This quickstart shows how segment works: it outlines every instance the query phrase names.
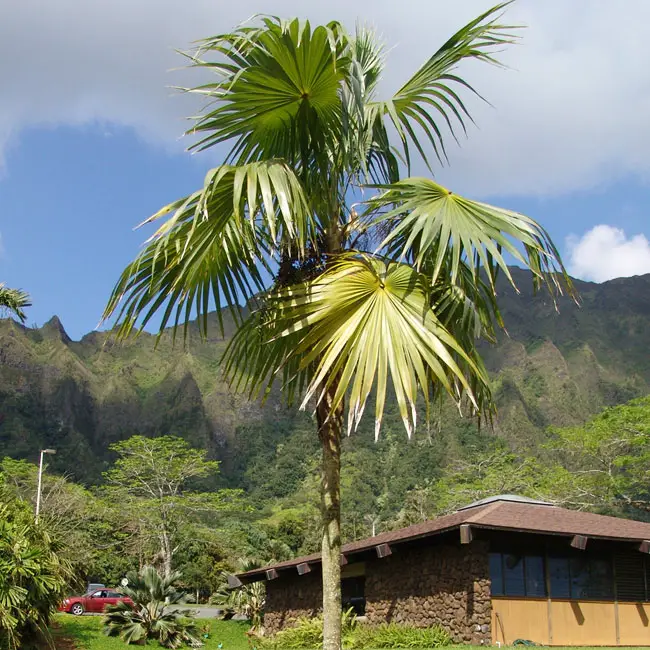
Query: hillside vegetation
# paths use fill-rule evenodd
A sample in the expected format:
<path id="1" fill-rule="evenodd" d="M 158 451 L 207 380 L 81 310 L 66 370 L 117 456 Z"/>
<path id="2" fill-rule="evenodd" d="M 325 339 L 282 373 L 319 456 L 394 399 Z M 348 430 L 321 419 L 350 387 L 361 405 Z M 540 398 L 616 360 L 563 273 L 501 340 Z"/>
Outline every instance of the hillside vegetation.
<path id="1" fill-rule="evenodd" d="M 147 435 L 177 434 L 221 461 L 220 486 L 245 488 L 255 503 L 298 507 L 309 500 L 319 453 L 310 415 L 282 407 L 272 394 L 264 407 L 230 391 L 220 376 L 218 361 L 227 343 L 213 326 L 210 341 L 200 342 L 197 329 L 189 328 L 187 343 L 164 336 L 155 350 L 155 338 L 146 334 L 124 345 L 115 345 L 106 332 L 94 332 L 72 342 L 57 316 L 39 328 L 27 328 L 9 320 L 0 321 L 0 455 L 34 460 L 39 448 L 54 447 L 59 453 L 51 459 L 51 468 L 86 484 L 96 484 L 113 459 L 108 446 L 137 433 Z M 448 463 L 474 450 L 493 445 L 495 434 L 514 450 L 532 450 L 544 440 L 546 427 L 577 425 L 605 408 L 650 392 L 650 275 L 614 280 L 601 285 L 575 281 L 583 303 L 579 307 L 567 298 L 558 302 L 559 314 L 546 294 L 532 295 L 527 272 L 513 268 L 520 295 L 504 284 L 499 296 L 508 332 L 501 335 L 497 346 L 483 349 L 492 375 L 499 413 L 493 427 L 478 429 L 473 421 L 461 418 L 452 408 L 443 407 L 429 423 L 422 421 L 414 439 L 408 443 L 395 409 L 388 409 L 380 443 L 373 443 L 370 421 L 347 442 L 344 458 L 344 504 L 351 535 L 371 525 L 364 518 L 397 513 L 407 491 L 434 480 Z"/>

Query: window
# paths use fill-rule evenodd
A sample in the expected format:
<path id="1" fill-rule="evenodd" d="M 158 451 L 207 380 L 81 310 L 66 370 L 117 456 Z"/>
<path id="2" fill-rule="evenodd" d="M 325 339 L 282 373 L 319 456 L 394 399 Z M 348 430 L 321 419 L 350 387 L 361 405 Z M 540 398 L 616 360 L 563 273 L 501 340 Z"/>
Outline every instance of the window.
<path id="1" fill-rule="evenodd" d="M 589 582 L 585 597 L 588 598 L 603 600 L 612 600 L 614 597 L 614 585 L 611 560 L 607 559 L 593 559 L 590 564 L 590 573 Z"/>
<path id="2" fill-rule="evenodd" d="M 502 553 L 489 553 L 489 565 L 491 584 L 491 594 L 494 596 L 503 596 L 505 593 L 503 582 L 502 557 Z"/>
<path id="3" fill-rule="evenodd" d="M 550 590 L 551 597 L 582 600 L 614 600 L 614 585 L 611 562 L 609 558 L 600 556 L 581 555 L 570 556 L 550 556 L 548 559 Z"/>
<path id="4" fill-rule="evenodd" d="M 492 596 L 543 598 L 547 595 L 546 578 L 552 599 L 594 600 L 612 601 L 616 598 L 624 602 L 650 602 L 650 557 L 636 551 L 617 552 L 613 554 L 584 551 L 577 552 L 556 553 L 546 556 L 495 552 L 488 554 Z"/>
<path id="5" fill-rule="evenodd" d="M 548 557 L 548 568 L 550 588 L 550 596 L 553 598 L 570 598 L 571 594 L 570 583 L 569 558 L 565 557 L 552 557 Z"/>
<path id="6" fill-rule="evenodd" d="M 525 560 L 526 582 L 526 595 L 532 597 L 546 597 L 546 590 L 544 564 L 544 558 L 541 556 L 526 556 Z"/>
<path id="7" fill-rule="evenodd" d="M 504 590 L 506 595 L 513 596 L 526 596 L 524 562 L 524 557 L 512 554 L 504 554 L 503 558 Z"/>
<path id="8" fill-rule="evenodd" d="M 361 616 L 365 614 L 365 576 L 357 576 L 355 577 L 343 578 L 341 582 L 342 600 L 342 605 L 344 610 L 353 609 L 356 615 Z"/>
<path id="9" fill-rule="evenodd" d="M 590 564 L 587 558 L 581 557 L 574 557 L 569 561 L 570 583 L 571 596 L 576 599 L 584 599 L 588 597 L 590 574 Z"/>
<path id="10" fill-rule="evenodd" d="M 544 557 L 535 555 L 522 555 L 506 553 L 491 553 L 489 559 L 492 596 L 545 597 L 546 593 L 544 567 Z"/>

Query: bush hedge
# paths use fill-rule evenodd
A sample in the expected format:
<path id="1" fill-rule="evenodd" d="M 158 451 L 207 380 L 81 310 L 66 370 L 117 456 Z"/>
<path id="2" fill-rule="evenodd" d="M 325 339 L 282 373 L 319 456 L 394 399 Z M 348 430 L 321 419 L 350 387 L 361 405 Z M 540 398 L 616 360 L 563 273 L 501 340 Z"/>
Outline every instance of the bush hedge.
<path id="1" fill-rule="evenodd" d="M 439 626 L 420 628 L 400 623 L 387 623 L 376 626 L 358 622 L 353 614 L 349 612 L 343 615 L 342 625 L 343 649 L 351 650 L 413 648 L 438 648 L 451 644 L 451 639 L 446 630 Z M 302 618 L 297 620 L 293 627 L 281 631 L 272 637 L 263 640 L 262 645 L 265 650 L 317 650 L 322 647 L 323 629 L 323 618 Z"/>

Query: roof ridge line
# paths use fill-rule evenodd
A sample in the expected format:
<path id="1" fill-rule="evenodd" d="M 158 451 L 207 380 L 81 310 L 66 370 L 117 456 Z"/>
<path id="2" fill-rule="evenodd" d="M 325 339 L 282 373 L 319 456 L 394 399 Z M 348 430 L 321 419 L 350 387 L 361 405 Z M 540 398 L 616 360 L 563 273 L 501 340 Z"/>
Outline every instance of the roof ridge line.
<path id="1" fill-rule="evenodd" d="M 466 521 L 470 523 L 477 523 L 485 516 L 495 510 L 499 508 L 503 503 L 502 501 L 498 501 L 487 505 L 481 511 L 470 517 Z"/>

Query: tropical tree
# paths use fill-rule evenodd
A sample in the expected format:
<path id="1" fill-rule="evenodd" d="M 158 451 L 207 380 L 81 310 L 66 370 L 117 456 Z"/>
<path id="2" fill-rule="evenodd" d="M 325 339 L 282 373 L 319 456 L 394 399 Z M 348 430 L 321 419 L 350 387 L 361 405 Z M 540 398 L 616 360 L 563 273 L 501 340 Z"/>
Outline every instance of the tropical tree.
<path id="1" fill-rule="evenodd" d="M 226 161 L 208 172 L 202 188 L 162 208 L 143 223 L 164 222 L 118 280 L 103 316 L 117 316 L 117 336 L 125 337 L 151 323 L 155 313 L 163 312 L 155 326 L 189 334 L 189 321 L 196 315 L 200 334 L 206 336 L 209 311 L 214 308 L 223 332 L 225 312 L 230 312 L 237 327 L 222 364 L 234 387 L 265 395 L 278 380 L 289 404 L 299 395 L 301 408 L 313 408 L 322 449 L 322 552 L 324 648 L 340 649 L 340 476 L 341 436 L 356 429 L 372 393 L 376 434 L 380 433 L 389 380 L 409 437 L 416 426 L 418 394 L 426 407 L 445 393 L 474 412 L 488 416 L 493 409 L 488 376 L 477 350 L 478 338 L 494 339 L 496 325 L 502 325 L 494 286 L 499 272 L 514 284 L 506 259 L 530 268 L 535 288 L 546 286 L 555 294 L 567 279 L 556 249 L 545 230 L 528 216 L 458 196 L 429 178 L 410 176 L 413 162 L 427 168 L 446 159 L 446 140 L 464 131 L 471 117 L 461 95 L 475 92 L 455 71 L 464 60 L 495 63 L 493 54 L 513 41 L 512 28 L 499 22 L 501 4 L 468 23 L 439 48 L 391 98 L 379 98 L 385 54 L 372 33 L 360 28 L 350 34 L 337 21 L 314 27 L 307 22 L 269 17 L 202 41 L 189 56 L 192 65 L 212 75 L 206 84 L 188 90 L 208 100 L 190 132 L 201 136 L 193 150 L 221 147 Z"/>
<path id="2" fill-rule="evenodd" d="M 150 639 L 157 640 L 164 648 L 178 648 L 184 645 L 198 646 L 202 645 L 198 635 L 198 630 L 189 610 L 179 610 L 175 608 L 184 602 L 184 594 L 174 588 L 174 584 L 180 577 L 180 573 L 174 573 L 167 577 L 161 576 L 153 566 L 146 566 L 139 573 L 131 572 L 127 575 L 128 585 L 120 590 L 133 601 L 133 605 L 123 601 L 113 606 L 107 606 L 104 618 L 104 631 L 109 636 L 119 636 L 125 643 L 143 645 Z"/>
<path id="3" fill-rule="evenodd" d="M 30 298 L 28 294 L 21 290 L 6 287 L 4 283 L 0 283 L 0 312 L 7 312 L 17 317 L 21 322 L 25 322 L 26 316 L 24 309 L 31 306 Z"/>
<path id="4" fill-rule="evenodd" d="M 112 468 L 103 474 L 107 484 L 104 489 L 104 494 L 120 504 L 123 517 L 132 536 L 141 549 L 156 541 L 165 578 L 169 578 L 173 572 L 173 561 L 183 529 L 194 520 L 225 511 L 242 510 L 239 491 L 225 489 L 210 493 L 196 491 L 193 482 L 218 473 L 219 463 L 206 459 L 207 451 L 192 448 L 181 438 L 170 436 L 151 438 L 137 435 L 109 447 L 119 455 Z"/>
<path id="5" fill-rule="evenodd" d="M 11 650 L 41 648 L 49 637 L 48 626 L 57 606 L 63 598 L 68 584 L 72 577 L 71 565 L 60 556 L 61 545 L 49 533 L 44 522 L 35 523 L 32 509 L 23 501 L 8 494 L 0 483 L 0 648 Z"/>
<path id="6" fill-rule="evenodd" d="M 555 485 L 559 484 L 558 476 L 565 472 L 570 478 L 560 497 L 565 504 L 575 508 L 612 510 L 647 518 L 650 508 L 650 395 L 617 406 L 608 408 L 581 426 L 549 429 L 550 439 L 546 446 L 552 453 L 553 464 L 548 469 L 550 479 Z"/>
<path id="7" fill-rule="evenodd" d="M 80 582 L 91 569 L 95 560 L 101 553 L 97 540 L 100 536 L 104 540 L 111 534 L 112 530 L 105 531 L 106 507 L 85 488 L 72 482 L 65 477 L 48 472 L 44 472 L 41 478 L 41 497 L 39 521 L 53 538 L 67 541 L 58 551 L 59 556 L 70 562 Z M 17 460 L 6 457 L 0 460 L 0 473 L 3 483 L 3 490 L 6 495 L 30 505 L 33 513 L 38 489 L 38 465 L 22 460 Z"/>

